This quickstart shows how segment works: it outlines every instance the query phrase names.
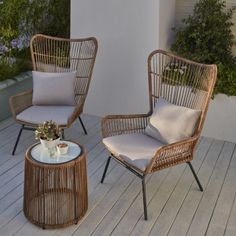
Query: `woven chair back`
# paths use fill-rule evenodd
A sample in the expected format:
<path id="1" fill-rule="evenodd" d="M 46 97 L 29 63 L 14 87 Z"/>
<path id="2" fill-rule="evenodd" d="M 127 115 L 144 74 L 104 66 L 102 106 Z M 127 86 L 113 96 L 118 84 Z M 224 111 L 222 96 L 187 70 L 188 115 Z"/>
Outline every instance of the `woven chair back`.
<path id="1" fill-rule="evenodd" d="M 150 54 L 148 61 L 148 70 L 150 107 L 152 111 L 159 97 L 161 97 L 173 104 L 190 108 L 202 110 L 202 112 L 198 127 L 195 131 L 201 131 L 202 127 L 216 80 L 217 68 L 215 65 L 209 65 L 197 63 L 174 55 L 165 51 L 157 50 Z"/>
<path id="2" fill-rule="evenodd" d="M 85 100 L 88 90 L 91 78 L 96 56 L 97 52 L 97 41 L 95 38 L 73 39 L 66 39 L 38 34 L 31 38 L 30 46 L 33 65 L 33 69 L 37 71 L 48 72 L 55 72 L 59 73 L 63 72 L 76 71 L 75 94 L 75 99 L 77 103 L 82 102 L 79 100 Z"/>

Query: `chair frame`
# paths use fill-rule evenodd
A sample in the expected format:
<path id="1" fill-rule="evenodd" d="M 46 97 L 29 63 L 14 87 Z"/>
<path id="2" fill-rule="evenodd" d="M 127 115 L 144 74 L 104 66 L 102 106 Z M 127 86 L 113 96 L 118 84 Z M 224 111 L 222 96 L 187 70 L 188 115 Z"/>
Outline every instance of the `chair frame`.
<path id="1" fill-rule="evenodd" d="M 182 62 L 190 66 L 194 66 L 200 69 L 195 73 L 203 72 L 202 71 L 206 72 L 206 79 L 207 83 L 205 84 L 198 85 L 199 87 L 204 88 L 207 95 L 202 100 L 202 113 L 197 127 L 193 136 L 187 139 L 174 143 L 166 145 L 157 150 L 150 163 L 145 171 L 139 169 L 123 160 L 118 156 L 114 155 L 108 147 L 106 148 L 110 151 L 101 180 L 103 184 L 111 158 L 118 162 L 142 180 L 143 207 L 144 209 L 144 220 L 148 219 L 147 211 L 146 190 L 145 180 L 147 175 L 162 169 L 177 165 L 183 163 L 187 163 L 199 187 L 200 191 L 204 190 L 191 163 L 196 146 L 199 139 L 208 108 L 210 100 L 216 80 L 217 70 L 216 65 L 208 65 L 194 62 L 162 50 L 155 50 L 148 56 L 148 72 L 149 94 L 150 111 L 146 114 L 124 115 L 111 115 L 107 116 L 102 119 L 102 134 L 103 138 L 116 135 L 139 132 L 143 133 L 148 123 L 156 102 L 158 98 L 163 96 L 170 100 L 169 95 L 169 91 L 165 94 L 161 96 L 159 91 L 156 89 L 154 79 L 162 76 L 153 70 L 153 65 L 162 57 L 168 57 L 175 61 Z M 159 68 L 161 65 L 157 65 Z"/>
<path id="2" fill-rule="evenodd" d="M 72 66 L 72 61 L 74 62 L 73 67 L 72 69 L 77 71 L 76 80 L 76 84 L 79 84 L 81 79 L 86 79 L 86 82 L 83 82 L 82 89 L 78 89 L 75 94 L 77 103 L 73 112 L 66 125 L 61 125 L 60 127 L 62 130 L 62 138 L 65 139 L 64 130 L 65 128 L 69 128 L 76 119 L 78 118 L 84 132 L 87 136 L 87 131 L 82 120 L 80 116 L 82 114 L 85 101 L 88 91 L 91 80 L 93 70 L 97 53 L 98 47 L 97 39 L 93 37 L 76 39 L 71 39 L 55 37 L 45 35 L 41 34 L 35 34 L 31 39 L 30 44 L 30 48 L 33 67 L 33 70 L 37 71 L 52 72 L 57 72 L 58 68 L 66 69 L 70 70 Z M 23 130 L 29 130 L 33 131 L 37 128 L 38 124 L 30 123 L 19 120 L 16 118 L 18 114 L 32 105 L 32 95 L 33 89 L 20 93 L 10 97 L 9 102 L 12 115 L 14 119 L 17 123 L 21 125 L 12 153 L 14 155 L 21 136 Z M 71 45 L 79 44 L 80 48 L 75 52 L 79 54 L 79 58 L 74 58 L 70 51 L 69 57 L 61 55 L 49 55 L 36 43 L 40 43 L 40 41 L 43 41 L 45 45 L 43 46 L 48 47 L 52 50 L 56 49 L 57 45 L 69 45 L 69 51 L 75 48 Z M 83 50 L 88 50 L 88 44 L 91 44 L 92 48 L 92 55 L 89 55 L 89 57 L 83 57 L 81 52 L 82 45 L 85 45 Z M 47 69 L 43 70 L 40 66 L 42 63 L 47 66 L 53 66 L 53 69 Z M 89 68 L 90 69 L 86 68 L 85 61 L 90 61 Z M 50 59 L 54 57 L 55 62 L 60 64 L 52 64 Z M 67 62 L 60 62 L 61 59 Z M 69 62 L 64 59 L 70 59 Z M 69 68 L 66 63 L 70 65 Z M 58 67 L 60 65 L 63 67 Z M 65 71 L 58 71 L 63 72 Z"/>

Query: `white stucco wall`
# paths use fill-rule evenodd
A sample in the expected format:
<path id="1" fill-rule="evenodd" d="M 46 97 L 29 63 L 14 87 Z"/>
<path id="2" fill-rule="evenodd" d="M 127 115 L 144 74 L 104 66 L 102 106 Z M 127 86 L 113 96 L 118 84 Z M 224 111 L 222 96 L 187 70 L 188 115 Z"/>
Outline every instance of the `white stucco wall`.
<path id="1" fill-rule="evenodd" d="M 168 47 L 169 38 L 174 18 L 175 0 L 98 0 L 71 0 L 71 38 L 94 36 L 98 39 L 99 48 L 91 85 L 85 107 L 85 112 L 92 114 L 103 116 L 107 114 L 117 114 L 147 112 L 148 108 L 147 60 L 148 54 L 155 49 Z"/>
<path id="2" fill-rule="evenodd" d="M 172 40 L 173 31 L 171 30 L 175 21 L 175 0 L 79 0 L 71 0 L 71 37 L 82 37 L 95 36 L 98 40 L 99 48 L 91 85 L 85 107 L 85 112 L 96 115 L 103 116 L 107 114 L 118 114 L 146 112 L 148 108 L 147 60 L 148 54 L 155 49 L 160 48 L 164 49 L 168 48 Z M 228 141 L 236 142 L 236 97 L 228 97 L 224 95 L 218 95 L 211 101 L 202 135 Z"/>
<path id="3" fill-rule="evenodd" d="M 236 143 L 236 96 L 227 97 L 226 95 L 220 94 L 213 99 L 215 100 L 211 100 L 209 108 L 203 130 L 202 135 L 209 137 L 212 137 L 217 139 L 224 140 Z"/>
<path id="4" fill-rule="evenodd" d="M 159 1 L 159 10 L 160 8 L 159 15 L 159 48 L 164 49 L 168 49 L 173 42 L 174 36 L 174 31 L 172 30 L 175 26 L 176 16 L 175 11 L 176 5 L 176 1 L 174 0 L 163 0 Z"/>

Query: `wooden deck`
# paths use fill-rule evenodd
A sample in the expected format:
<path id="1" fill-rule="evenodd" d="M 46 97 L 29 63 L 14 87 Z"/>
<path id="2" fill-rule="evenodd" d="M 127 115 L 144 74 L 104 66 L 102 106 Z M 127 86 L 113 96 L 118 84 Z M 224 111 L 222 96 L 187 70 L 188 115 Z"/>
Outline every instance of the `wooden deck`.
<path id="1" fill-rule="evenodd" d="M 100 118 L 83 114 L 83 119 L 88 131 L 88 136 L 84 135 L 79 123 L 75 123 L 66 133 L 66 139 L 77 140 L 85 146 L 88 152 L 87 159 L 89 194 L 89 208 L 86 215 L 77 225 L 73 225 L 64 229 L 52 230 L 43 230 L 28 222 L 22 211 L 24 167 L 24 154 L 28 146 L 35 142 L 33 131 L 24 131 L 15 156 L 10 156 L 19 127 L 10 119 L 0 123 L 0 236 L 14 235 L 25 236 L 36 236 L 45 235 L 49 236 L 76 235 L 85 236 L 90 235 L 97 236 L 114 235 L 121 236 L 130 235 L 134 236 L 159 235 L 181 236 L 186 235 L 194 236 L 207 235 L 236 235 L 236 157 L 235 144 L 218 140 L 202 137 L 198 146 L 195 158 L 192 163 L 204 188 L 204 193 L 200 192 L 189 168 L 186 164 L 180 165 L 154 174 L 147 179 L 148 221 L 144 221 L 140 180 L 124 168 L 115 162 L 111 162 L 104 184 L 100 184 L 101 177 L 108 154 L 101 142 L 100 129 Z"/>

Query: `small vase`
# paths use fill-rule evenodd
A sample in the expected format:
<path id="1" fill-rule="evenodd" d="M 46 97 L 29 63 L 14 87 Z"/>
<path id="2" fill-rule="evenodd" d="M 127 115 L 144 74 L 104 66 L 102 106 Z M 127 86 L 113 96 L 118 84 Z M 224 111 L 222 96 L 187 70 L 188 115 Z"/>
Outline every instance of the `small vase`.
<path id="1" fill-rule="evenodd" d="M 48 150 L 50 157 L 54 157 L 57 151 L 56 147 L 60 140 L 60 136 L 59 138 L 54 140 L 48 141 L 49 140 L 40 139 L 40 141 L 43 147 L 44 148 Z"/>

